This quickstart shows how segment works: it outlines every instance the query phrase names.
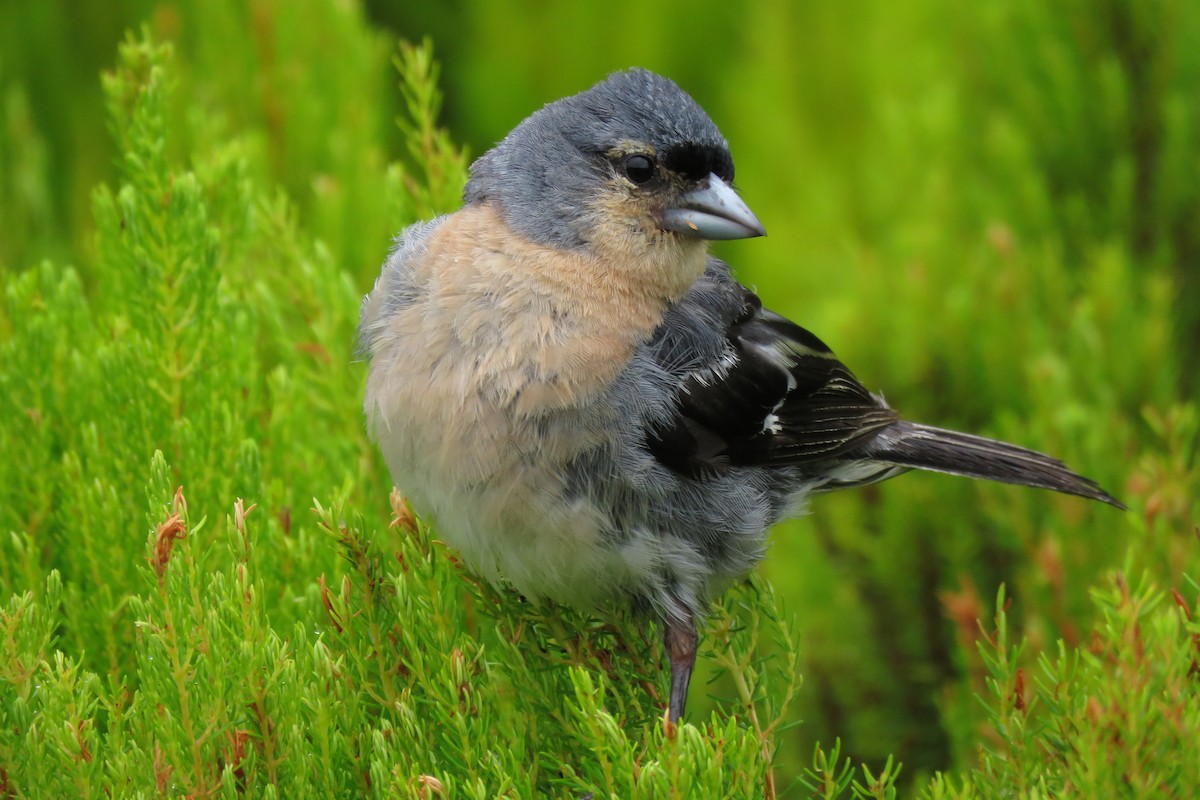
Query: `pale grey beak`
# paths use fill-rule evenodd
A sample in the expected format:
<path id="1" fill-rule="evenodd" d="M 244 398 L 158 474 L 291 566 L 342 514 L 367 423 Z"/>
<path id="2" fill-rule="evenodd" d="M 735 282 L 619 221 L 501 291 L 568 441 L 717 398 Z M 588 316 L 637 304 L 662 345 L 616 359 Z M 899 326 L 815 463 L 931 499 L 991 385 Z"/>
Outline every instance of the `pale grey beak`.
<path id="1" fill-rule="evenodd" d="M 753 212 L 731 187 L 716 175 L 710 173 L 702 187 L 687 193 L 682 197 L 679 206 L 667 209 L 662 216 L 661 227 L 692 237 L 710 240 L 727 240 L 757 237 L 766 235 L 764 227 Z"/>

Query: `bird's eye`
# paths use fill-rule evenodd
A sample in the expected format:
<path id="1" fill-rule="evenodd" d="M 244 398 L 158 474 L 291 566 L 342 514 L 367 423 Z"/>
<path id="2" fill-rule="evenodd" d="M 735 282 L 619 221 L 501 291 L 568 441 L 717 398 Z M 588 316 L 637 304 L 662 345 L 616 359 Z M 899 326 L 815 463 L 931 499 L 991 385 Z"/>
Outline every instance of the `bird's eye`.
<path id="1" fill-rule="evenodd" d="M 636 184 L 645 184 L 654 177 L 656 165 L 653 159 L 645 155 L 635 154 L 627 157 L 624 161 L 624 170 L 627 177 Z"/>

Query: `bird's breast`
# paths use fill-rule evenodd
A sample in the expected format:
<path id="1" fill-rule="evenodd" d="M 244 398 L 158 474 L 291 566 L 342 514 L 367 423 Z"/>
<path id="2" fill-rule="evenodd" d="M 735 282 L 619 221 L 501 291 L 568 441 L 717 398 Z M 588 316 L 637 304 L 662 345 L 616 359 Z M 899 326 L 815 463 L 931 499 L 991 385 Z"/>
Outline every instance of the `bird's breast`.
<path id="1" fill-rule="evenodd" d="M 449 358 L 463 374 L 465 392 L 487 398 L 517 415 L 537 415 L 586 403 L 604 390 L 627 364 L 638 344 L 646 340 L 661 320 L 665 302 L 598 257 L 583 252 L 558 250 L 533 243 L 507 231 L 493 207 L 481 205 L 462 209 L 434 232 L 422 263 L 416 266 L 418 282 L 427 288 L 423 308 L 413 309 L 422 332 L 432 334 Z"/>
<path id="2" fill-rule="evenodd" d="M 420 510 L 439 518 L 439 533 L 461 550 L 469 562 L 489 573 L 502 572 L 528 588 L 538 588 L 512 572 L 550 557 L 581 565 L 604 560 L 605 510 L 566 502 L 567 465 L 591 449 L 611 444 L 620 425 L 606 391 L 661 320 L 665 301 L 638 292 L 583 254 L 558 252 L 507 234 L 494 211 L 486 206 L 472 206 L 447 218 L 407 255 L 402 248 L 393 280 L 403 282 L 405 303 L 388 303 L 373 295 L 389 291 L 387 269 L 365 307 L 390 310 L 388 319 L 373 325 L 366 402 L 367 417 L 397 484 Z"/>

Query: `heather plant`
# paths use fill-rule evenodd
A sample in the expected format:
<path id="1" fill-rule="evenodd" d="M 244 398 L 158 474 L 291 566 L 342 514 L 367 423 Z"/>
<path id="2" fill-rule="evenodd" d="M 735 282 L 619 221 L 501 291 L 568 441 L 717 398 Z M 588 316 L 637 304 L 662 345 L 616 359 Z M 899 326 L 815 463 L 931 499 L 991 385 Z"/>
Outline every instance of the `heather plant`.
<path id="1" fill-rule="evenodd" d="M 250 179 L 237 140 L 181 165 L 169 157 L 173 49 L 142 36 L 127 40 L 105 85 L 114 137 L 120 145 L 120 186 L 95 192 L 98 288 L 89 297 L 75 272 L 46 264 L 11 277 L 6 291 L 4 361 L 5 525 L 3 580 L 12 597 L 3 614 L 2 790 L 5 796 L 220 795 L 533 796 L 598 788 L 616 796 L 658 796 L 669 789 L 706 795 L 751 794 L 769 782 L 773 735 L 797 677 L 754 655 L 757 638 L 787 636 L 766 587 L 733 595 L 719 615 L 717 661 L 738 687 L 737 706 L 756 709 L 749 727 L 728 716 L 709 729 L 664 727 L 658 716 L 662 690 L 655 637 L 638 619 L 598 619 L 528 602 L 477 583 L 389 490 L 360 422 L 361 380 L 350 360 L 358 289 L 322 246 L 299 231 L 287 202 Z M 429 50 L 404 47 L 396 59 L 405 81 L 405 133 L 419 170 L 389 170 L 390 204 L 409 220 L 451 197 L 463 181 L 464 157 L 433 124 L 438 98 Z M 772 695 L 765 674 L 780 673 Z"/>
<path id="2" fill-rule="evenodd" d="M 692 65 L 682 49 L 635 60 L 686 80 L 732 139 L 742 188 L 771 231 L 761 247 L 721 250 L 774 307 L 812 328 L 908 416 L 1017 441 L 1061 455 L 1130 504 L 1128 514 L 1049 494 L 926 475 L 814 500 L 813 516 L 780 527 L 761 573 L 725 595 L 708 620 L 686 724 L 663 722 L 666 686 L 657 631 L 623 612 L 578 613 L 479 582 L 394 490 L 361 422 L 362 367 L 352 355 L 359 303 L 397 230 L 457 206 L 477 120 L 449 132 L 439 124 L 443 94 L 507 109 L 499 134 L 535 104 L 511 86 L 482 98 L 483 75 L 511 77 L 570 44 L 552 33 L 586 26 L 590 9 L 504 18 L 495 30 L 544 43 L 494 54 L 482 5 L 443 22 L 439 7 L 404 9 L 414 28 L 435 31 L 445 75 L 427 46 L 395 45 L 351 3 L 146 5 L 131 0 L 110 10 L 151 23 L 115 46 L 99 11 L 88 10 L 106 69 L 99 98 L 71 88 L 72 38 L 50 38 L 43 63 L 14 31 L 68 30 L 50 3 L 0 7 L 0 442 L 0 798 L 168 796 L 327 797 L 1191 797 L 1200 783 L 1200 595 L 1196 499 L 1199 423 L 1194 400 L 1195 224 L 1200 218 L 1196 13 L 1187 3 L 985 3 L 969 13 L 949 3 L 875 4 L 853 18 L 822 7 L 752 8 L 736 30 L 717 10 L 702 29 L 742 43 L 728 66 Z M 562 71 L 577 90 L 603 73 L 583 49 Z M 870 46 L 894 37 L 915 44 L 903 64 Z M 100 149 L 64 155 L 86 136 Z M 832 71 L 799 68 L 796 52 Z"/>

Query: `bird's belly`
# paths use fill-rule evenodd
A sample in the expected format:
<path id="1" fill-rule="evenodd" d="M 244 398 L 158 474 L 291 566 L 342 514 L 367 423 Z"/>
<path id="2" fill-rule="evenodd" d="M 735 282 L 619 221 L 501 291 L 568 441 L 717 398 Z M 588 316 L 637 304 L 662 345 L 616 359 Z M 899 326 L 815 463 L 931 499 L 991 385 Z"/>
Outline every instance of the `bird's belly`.
<path id="1" fill-rule="evenodd" d="M 419 513 L 432 519 L 438 537 L 456 549 L 470 569 L 494 581 L 504 578 L 529 597 L 546 597 L 578 607 L 592 607 L 608 601 L 629 578 L 619 549 L 611 545 L 612 521 L 606 510 L 589 500 L 572 497 L 566 485 L 569 462 L 607 436 L 574 410 L 533 417 L 520 414 L 511 404 L 493 403 L 483 393 L 469 388 L 477 378 L 469 373 L 470 361 L 460 358 L 450 371 L 426 369 L 418 357 L 372 376 L 368 389 L 368 413 L 396 485 Z"/>
<path id="2" fill-rule="evenodd" d="M 495 583 L 506 581 L 529 598 L 549 598 L 579 608 L 593 608 L 614 598 L 631 582 L 631 567 L 620 548 L 613 543 L 611 519 L 604 509 L 585 499 L 567 500 L 561 474 L 545 466 L 511 464 L 472 485 L 446 478 L 443 472 L 411 460 L 412 469 L 393 469 L 399 489 L 410 499 L 418 512 L 428 516 L 435 526 L 435 535 L 453 547 L 471 570 Z"/>
<path id="3" fill-rule="evenodd" d="M 466 559 L 492 578 L 505 578 L 527 597 L 546 597 L 578 607 L 588 608 L 604 602 L 613 594 L 619 573 L 607 537 L 607 521 L 602 510 L 582 503 L 567 507 L 530 498 L 532 502 L 506 505 L 499 509 L 496 503 L 481 503 L 482 512 L 462 509 L 450 513 L 442 526 Z"/>

